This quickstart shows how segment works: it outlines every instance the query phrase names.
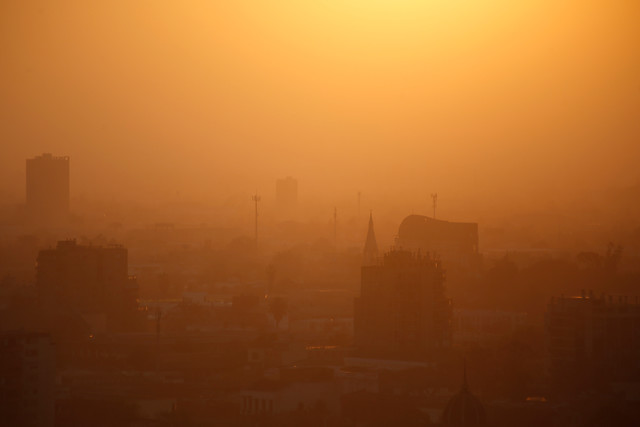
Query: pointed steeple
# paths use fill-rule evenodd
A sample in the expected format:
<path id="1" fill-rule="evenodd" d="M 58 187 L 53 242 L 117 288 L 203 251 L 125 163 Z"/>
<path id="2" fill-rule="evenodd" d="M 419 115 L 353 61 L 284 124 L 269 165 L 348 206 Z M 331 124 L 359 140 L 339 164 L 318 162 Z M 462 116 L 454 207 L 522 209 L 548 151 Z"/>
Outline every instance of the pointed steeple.
<path id="1" fill-rule="evenodd" d="M 466 359 L 465 357 L 463 372 L 463 385 L 460 391 L 451 398 L 444 409 L 442 417 L 442 424 L 445 426 L 482 426 L 486 425 L 486 416 L 484 407 L 478 398 L 469 391 L 467 381 Z"/>
<path id="2" fill-rule="evenodd" d="M 370 213 L 370 217 L 369 222 L 367 235 L 363 253 L 363 266 L 371 265 L 375 264 L 378 253 L 378 248 L 375 236 L 374 228 L 373 224 L 372 213 Z"/>

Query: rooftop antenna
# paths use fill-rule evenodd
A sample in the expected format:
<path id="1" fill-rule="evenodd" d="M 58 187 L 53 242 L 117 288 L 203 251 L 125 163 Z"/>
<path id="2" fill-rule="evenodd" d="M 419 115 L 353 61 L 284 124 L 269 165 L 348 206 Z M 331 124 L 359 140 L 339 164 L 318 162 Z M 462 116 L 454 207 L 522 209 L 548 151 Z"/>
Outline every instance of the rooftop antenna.
<path id="1" fill-rule="evenodd" d="M 437 197 L 438 197 L 437 193 L 432 193 L 431 196 L 432 199 L 433 215 L 434 220 L 436 217 Z"/>
<path id="2" fill-rule="evenodd" d="M 337 209 L 338 208 L 334 207 L 334 244 L 337 248 Z"/>
<path id="3" fill-rule="evenodd" d="M 255 195 L 252 196 L 252 201 L 254 202 L 255 206 L 255 244 L 257 250 L 258 242 L 258 202 L 260 202 L 261 198 L 257 193 L 257 190 L 255 194 Z"/>

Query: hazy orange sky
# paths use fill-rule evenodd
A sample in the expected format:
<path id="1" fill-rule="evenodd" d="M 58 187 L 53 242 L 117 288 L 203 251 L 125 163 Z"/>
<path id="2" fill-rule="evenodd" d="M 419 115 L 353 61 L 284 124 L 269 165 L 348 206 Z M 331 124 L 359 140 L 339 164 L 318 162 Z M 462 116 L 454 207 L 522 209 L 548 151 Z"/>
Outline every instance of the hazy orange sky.
<path id="1" fill-rule="evenodd" d="M 325 196 L 330 193 L 377 192 L 407 196 L 435 191 L 460 196 L 581 191 L 591 188 L 640 183 L 640 2 L 631 0 L 563 1 L 520 0 L 433 0 L 97 1 L 45 1 L 3 0 L 0 4 L 0 194 L 24 197 L 24 159 L 43 152 L 72 156 L 72 195 L 162 199 L 180 192 L 189 198 L 255 191 L 272 192 L 275 178 L 291 175 L 300 179 L 302 189 Z"/>

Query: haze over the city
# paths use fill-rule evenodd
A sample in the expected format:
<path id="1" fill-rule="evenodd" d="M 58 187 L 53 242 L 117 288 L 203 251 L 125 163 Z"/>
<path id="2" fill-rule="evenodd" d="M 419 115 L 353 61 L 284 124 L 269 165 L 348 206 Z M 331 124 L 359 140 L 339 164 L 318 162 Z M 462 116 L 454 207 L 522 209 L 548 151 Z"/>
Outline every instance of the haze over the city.
<path id="1" fill-rule="evenodd" d="M 355 1 L 302 2 L 285 0 L 264 2 L 236 1 L 155 2 L 5 1 L 0 6 L 0 105 L 3 140 L 0 161 L 2 195 L 20 200 L 23 158 L 51 150 L 74 158 L 72 196 L 133 200 L 171 200 L 178 193 L 187 200 L 207 200 L 256 190 L 268 192 L 274 178 L 286 174 L 298 177 L 311 197 L 329 201 L 352 196 L 358 190 L 376 196 L 378 203 L 415 200 L 437 190 L 463 207 L 465 201 L 504 206 L 500 199 L 549 200 L 640 183 L 636 162 L 640 155 L 640 57 L 638 50 L 640 6 L 632 1 L 557 2 L 553 1 Z"/>
<path id="2" fill-rule="evenodd" d="M 20 427 L 465 427 L 633 427 L 640 413 L 640 4 L 637 0 L 73 0 L 0 0 L 0 425 Z"/>

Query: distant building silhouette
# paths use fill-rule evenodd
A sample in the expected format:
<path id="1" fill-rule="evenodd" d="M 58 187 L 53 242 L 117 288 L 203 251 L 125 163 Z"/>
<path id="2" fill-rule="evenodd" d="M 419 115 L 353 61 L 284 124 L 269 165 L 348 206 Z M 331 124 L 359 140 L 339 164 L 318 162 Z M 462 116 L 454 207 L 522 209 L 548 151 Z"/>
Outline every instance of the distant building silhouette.
<path id="1" fill-rule="evenodd" d="M 298 202 L 298 181 L 290 176 L 283 179 L 278 179 L 276 182 L 276 206 L 279 215 L 286 218 L 292 216 L 295 212 Z"/>
<path id="2" fill-rule="evenodd" d="M 355 343 L 359 356 L 401 359 L 423 359 L 434 353 L 437 349 L 451 346 L 451 302 L 444 295 L 444 279 L 443 272 L 438 263 L 428 256 L 400 250 L 390 250 L 374 265 L 364 265 L 361 270 L 361 295 L 355 301 L 354 323 Z"/>
<path id="3" fill-rule="evenodd" d="M 55 353 L 53 344 L 50 334 L 23 332 L 0 333 L 0 424 L 8 426 L 22 426 L 45 427 L 54 425 L 55 381 Z"/>
<path id="4" fill-rule="evenodd" d="M 410 215 L 403 220 L 398 231 L 397 246 L 411 250 L 417 250 L 439 255 L 449 272 L 452 269 L 477 270 L 480 266 L 478 223 L 458 223 L 440 220 L 420 215 Z"/>
<path id="5" fill-rule="evenodd" d="M 374 230 L 372 215 L 371 213 L 370 216 L 367 234 L 363 254 L 363 265 L 373 265 L 376 263 L 378 256 L 378 248 Z"/>
<path id="6" fill-rule="evenodd" d="M 442 424 L 446 426 L 481 426 L 486 425 L 486 417 L 485 410 L 482 404 L 470 391 L 467 383 L 466 370 L 465 366 L 462 389 L 450 398 L 444 410 L 443 415 Z"/>
<path id="7" fill-rule="evenodd" d="M 527 318 L 527 313 L 496 310 L 468 309 L 457 309 L 453 311 L 453 344 L 468 344 L 493 343 L 512 335 L 520 328 L 526 324 Z"/>
<path id="8" fill-rule="evenodd" d="M 606 296 L 594 297 L 592 293 L 584 293 L 578 297 L 565 297 L 553 298 L 548 306 L 546 316 L 546 331 L 550 373 L 557 383 L 563 386 L 591 387 L 600 383 L 623 382 L 635 378 L 640 369 L 640 306 L 638 297 L 616 296 Z"/>
<path id="9" fill-rule="evenodd" d="M 42 300 L 81 314 L 99 329 L 101 323 L 109 330 L 122 330 L 127 324 L 135 319 L 137 308 L 137 296 L 138 290 L 136 280 L 128 276 L 128 256 L 127 249 L 121 246 L 98 247 L 77 245 L 75 240 L 59 241 L 56 249 L 40 250 L 37 260 L 37 269 L 36 284 Z"/>
<path id="10" fill-rule="evenodd" d="M 58 224 L 68 219 L 69 211 L 70 187 L 70 178 L 69 157 L 55 157 L 48 153 L 26 160 L 26 212 L 28 219 L 42 225 Z"/>
<path id="11" fill-rule="evenodd" d="M 279 421 L 283 415 L 298 415 L 300 420 L 292 425 L 311 425 L 310 420 L 317 421 L 318 417 L 338 414 L 340 406 L 340 384 L 334 380 L 334 374 L 332 370 L 324 367 L 308 367 L 294 366 L 279 369 L 278 379 L 258 381 L 249 388 L 242 391 L 242 397 L 241 412 L 244 417 L 258 416 L 264 419 L 271 418 L 274 422 L 269 425 L 287 425 Z"/>

